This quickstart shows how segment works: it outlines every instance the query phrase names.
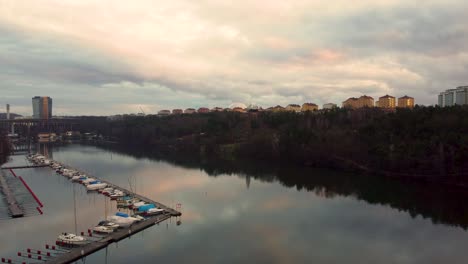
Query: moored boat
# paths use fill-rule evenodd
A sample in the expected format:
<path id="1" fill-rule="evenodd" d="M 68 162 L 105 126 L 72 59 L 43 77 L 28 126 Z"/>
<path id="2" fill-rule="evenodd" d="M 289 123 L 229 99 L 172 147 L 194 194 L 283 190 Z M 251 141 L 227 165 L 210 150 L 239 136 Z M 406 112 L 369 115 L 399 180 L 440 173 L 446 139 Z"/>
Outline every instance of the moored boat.
<path id="1" fill-rule="evenodd" d="M 58 236 L 57 241 L 58 242 L 61 244 L 77 246 L 79 246 L 87 244 L 89 241 L 84 238 L 84 237 L 69 233 L 63 233 Z"/>
<path id="2" fill-rule="evenodd" d="M 107 184 L 106 183 L 98 182 L 100 183 L 96 183 L 90 184 L 86 186 L 87 190 L 92 191 L 98 190 L 107 187 Z"/>
<path id="3" fill-rule="evenodd" d="M 98 225 L 93 228 L 93 232 L 98 233 L 104 234 L 108 234 L 114 232 L 114 229 L 106 226 Z"/>

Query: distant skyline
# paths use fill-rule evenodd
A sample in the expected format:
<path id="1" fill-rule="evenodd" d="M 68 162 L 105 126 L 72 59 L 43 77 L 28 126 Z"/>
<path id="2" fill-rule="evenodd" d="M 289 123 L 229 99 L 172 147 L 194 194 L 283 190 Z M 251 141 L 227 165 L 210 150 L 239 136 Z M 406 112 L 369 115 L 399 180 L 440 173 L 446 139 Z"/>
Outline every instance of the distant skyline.
<path id="1" fill-rule="evenodd" d="M 311 102 L 321 105 L 329 102 L 338 104 L 350 97 L 366 94 L 376 98 L 388 94 L 398 97 L 405 95 L 413 96 L 417 104 L 433 105 L 437 103 L 437 96 L 441 91 L 468 84 L 468 18 L 466 14 L 468 2 L 460 0 L 411 2 L 400 0 L 363 1 L 335 0 L 326 1 L 306 0 L 276 1 L 256 0 L 231 2 L 212 0 L 188 1 L 167 1 L 139 0 L 135 1 L 47 0 L 42 1 L 2 0 L 0 7 L 0 68 L 1 85 L 0 112 L 4 112 L 6 102 L 11 105 L 11 112 L 32 116 L 31 98 L 35 96 L 51 96 L 54 101 L 54 115 L 107 115 L 138 112 L 155 113 L 162 109 L 228 106 L 234 102 L 253 103 L 264 107 Z"/>

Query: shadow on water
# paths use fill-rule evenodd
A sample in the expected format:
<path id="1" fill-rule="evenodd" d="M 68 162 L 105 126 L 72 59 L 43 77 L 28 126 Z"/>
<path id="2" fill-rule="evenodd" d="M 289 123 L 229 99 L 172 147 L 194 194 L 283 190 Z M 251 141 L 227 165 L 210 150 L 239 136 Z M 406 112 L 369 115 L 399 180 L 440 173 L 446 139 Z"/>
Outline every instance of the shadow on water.
<path id="1" fill-rule="evenodd" d="M 285 165 L 256 162 L 246 160 L 242 161 L 232 161 L 217 159 L 209 159 L 194 155 L 173 155 L 161 154 L 156 152 L 116 145 L 97 145 L 93 145 L 109 151 L 131 156 L 138 159 L 144 158 L 156 161 L 163 161 L 178 166 L 191 169 L 200 169 L 206 172 L 209 176 L 214 177 L 230 175 L 244 178 L 248 189 L 251 178 L 265 182 L 278 182 L 284 186 L 302 191 L 314 192 L 318 196 L 330 198 L 338 196 L 354 197 L 355 199 L 364 201 L 370 204 L 384 205 L 398 210 L 407 212 L 414 218 L 418 216 L 431 219 L 433 223 L 461 227 L 465 230 L 468 226 L 468 203 L 465 202 L 468 197 L 468 191 L 463 189 L 455 189 L 447 187 L 443 187 L 433 184 L 391 179 L 370 175 L 359 175 L 352 173 L 323 169 L 294 167 Z M 53 147 L 60 148 L 60 144 Z"/>

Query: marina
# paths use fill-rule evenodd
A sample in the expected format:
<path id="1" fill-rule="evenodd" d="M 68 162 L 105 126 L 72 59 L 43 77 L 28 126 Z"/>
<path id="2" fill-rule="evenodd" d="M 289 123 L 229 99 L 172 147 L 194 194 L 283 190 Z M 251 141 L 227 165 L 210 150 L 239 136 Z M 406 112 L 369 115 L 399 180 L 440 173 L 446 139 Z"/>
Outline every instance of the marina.
<path id="1" fill-rule="evenodd" d="M 11 217 L 14 218 L 23 217 L 24 215 L 23 209 L 19 206 L 19 204 L 16 199 L 5 178 L 5 172 L 1 170 L 0 177 L 0 184 L 2 192 L 5 197 Z"/>
<path id="2" fill-rule="evenodd" d="M 82 231 L 79 236 L 76 227 L 76 207 L 75 210 L 75 234 L 63 233 L 57 238 L 53 251 L 46 251 L 36 250 L 39 254 L 31 254 L 29 248 L 27 254 L 23 254 L 20 250 L 17 254 L 18 257 L 36 260 L 45 261 L 45 263 L 70 263 L 85 257 L 108 246 L 138 233 L 148 228 L 171 218 L 181 216 L 180 212 L 161 203 L 152 200 L 142 195 L 137 194 L 132 191 L 78 170 L 36 154 L 37 155 L 29 155 L 28 159 L 33 165 L 10 167 L 4 169 L 10 169 L 11 173 L 16 176 L 12 170 L 14 168 L 25 168 L 50 167 L 55 170 L 58 174 L 70 179 L 73 183 L 80 183 L 86 186 L 89 192 L 89 186 L 99 186 L 103 188 L 92 188 L 93 192 L 108 196 L 112 200 L 117 200 L 118 207 L 133 210 L 134 214 L 131 216 L 122 212 L 118 212 L 113 216 L 108 217 L 99 223 L 96 227 L 88 229 L 87 233 Z M 1 187 L 4 188 L 3 192 L 8 199 L 10 210 L 15 217 L 20 217 L 22 212 L 21 209 L 14 200 L 14 195 L 10 193 L 2 175 L 0 178 Z M 27 263 L 22 261 L 18 262 L 8 258 L 2 258 L 1 261 L 5 263 Z M 106 190 L 113 189 L 112 193 L 103 192 L 104 188 Z M 115 224 L 110 221 L 121 221 L 120 224 Z M 133 204 L 138 204 L 140 207 L 133 207 Z M 46 249 L 51 249 L 49 245 L 46 245 Z M 2 170 L 3 175 L 6 171 Z M 109 227 L 111 224 L 113 228 Z"/>

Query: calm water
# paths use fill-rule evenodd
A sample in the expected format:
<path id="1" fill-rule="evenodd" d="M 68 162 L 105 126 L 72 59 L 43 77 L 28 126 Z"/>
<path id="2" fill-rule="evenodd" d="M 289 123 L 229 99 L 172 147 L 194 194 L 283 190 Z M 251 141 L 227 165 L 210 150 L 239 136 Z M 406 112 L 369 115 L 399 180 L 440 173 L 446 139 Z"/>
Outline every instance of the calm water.
<path id="1" fill-rule="evenodd" d="M 86 258 L 86 263 L 148 263 L 164 262 L 187 263 L 468 263 L 468 233 L 464 230 L 468 225 L 468 209 L 465 195 L 455 190 L 440 191 L 434 186 L 378 179 L 323 170 L 266 167 L 258 164 L 235 164 L 205 161 L 191 161 L 181 158 L 177 161 L 159 161 L 120 152 L 82 145 L 66 145 L 48 150 L 55 159 L 127 188 L 130 181 L 135 183 L 137 192 L 168 205 L 182 204 L 182 224 L 177 226 L 174 219 L 150 228 L 134 236 Z M 87 193 L 84 187 L 71 183 L 48 168 L 17 170 L 35 191 L 45 205 L 43 214 L 16 220 L 0 221 L 0 257 L 14 256 L 18 250 L 29 248 L 42 248 L 45 243 L 55 241 L 56 236 L 63 231 L 74 232 L 73 187 L 76 193 L 78 232 L 93 226 L 105 213 L 104 196 Z M 14 156 L 10 164 L 25 164 L 24 156 Z M 115 204 L 107 205 L 109 211 L 116 212 Z"/>

